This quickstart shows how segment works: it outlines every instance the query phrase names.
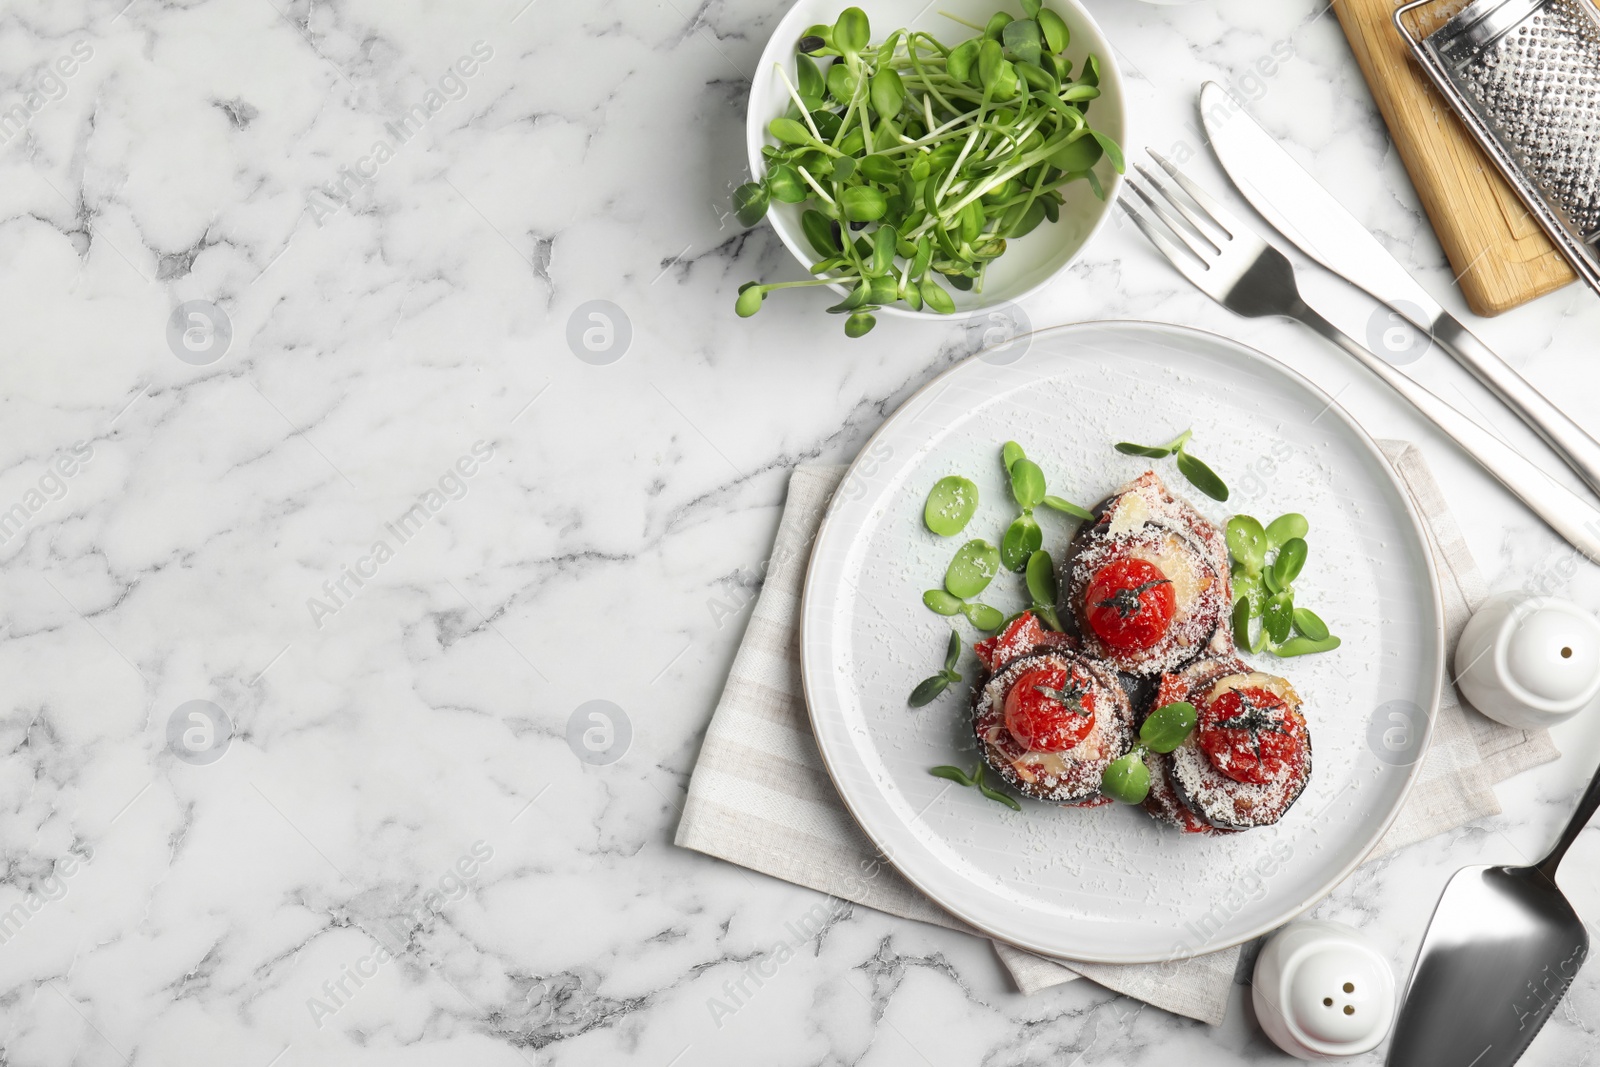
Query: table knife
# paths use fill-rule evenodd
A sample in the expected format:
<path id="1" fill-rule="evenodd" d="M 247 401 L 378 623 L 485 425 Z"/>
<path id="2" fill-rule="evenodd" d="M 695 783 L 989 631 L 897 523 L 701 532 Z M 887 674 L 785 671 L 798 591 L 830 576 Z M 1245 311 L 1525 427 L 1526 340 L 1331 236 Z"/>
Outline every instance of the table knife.
<path id="1" fill-rule="evenodd" d="M 1373 236 L 1218 84 L 1210 81 L 1202 87 L 1200 102 L 1204 126 L 1221 164 L 1241 193 L 1282 235 L 1315 260 L 1405 318 L 1474 375 L 1557 452 L 1590 487 L 1600 494 L 1600 444 L 1440 305 Z"/>

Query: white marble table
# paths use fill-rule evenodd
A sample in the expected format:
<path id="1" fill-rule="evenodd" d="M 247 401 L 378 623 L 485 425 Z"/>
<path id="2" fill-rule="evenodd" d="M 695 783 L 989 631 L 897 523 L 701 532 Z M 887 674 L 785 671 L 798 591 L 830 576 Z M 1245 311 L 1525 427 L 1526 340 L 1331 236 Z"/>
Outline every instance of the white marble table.
<path id="1" fill-rule="evenodd" d="M 0 567 L 5 695 L 0 721 L 0 1062 L 15 1064 L 1024 1064 L 1216 1064 L 1280 1059 L 1252 1023 L 1241 983 L 1227 1025 L 1212 1030 L 1079 982 L 1026 999 L 1013 991 L 986 943 L 859 909 L 847 912 L 780 969 L 735 1017 L 714 1020 L 708 1004 L 816 895 L 671 847 L 678 806 L 707 718 L 742 631 L 793 464 L 844 460 L 919 385 L 975 348 L 976 329 L 885 320 L 866 340 L 845 342 L 815 295 L 774 301 L 750 322 L 730 313 L 739 282 L 795 269 L 767 229 L 741 233 L 725 202 L 742 177 L 745 80 L 784 4 L 750 0 L 473 4 L 17 0 L 0 21 L 0 345 Z M 1324 0 L 1209 0 L 1178 8 L 1089 0 L 1119 49 L 1144 142 L 1198 149 L 1193 98 L 1202 79 L 1244 80 L 1254 111 L 1454 307 L 1450 276 Z M 1238 321 L 1189 290 L 1128 227 L 1113 228 L 1028 314 L 1037 325 L 1102 317 L 1158 318 L 1221 331 L 1274 352 L 1338 395 L 1376 433 L 1422 444 L 1496 589 L 1536 583 L 1600 607 L 1600 576 L 1344 358 L 1282 324 Z M 1405 970 L 1443 880 L 1463 863 L 1533 855 L 1547 844 L 1600 753 L 1600 720 L 1561 730 L 1563 761 L 1500 788 L 1506 813 L 1366 869 L 1316 912 L 1366 927 Z M 1599 300 L 1574 287 L 1480 328 L 1531 377 L 1597 431 Z M 1591 1063 L 1600 1021 L 1600 967 L 1589 967 L 1526 1062 Z M 592 699 L 614 702 L 632 723 L 626 754 L 604 767 L 580 762 L 566 740 L 569 715 Z M 1439 354 L 1412 370 L 1541 458 L 1531 436 Z M 600 364 L 578 359 L 566 340 L 575 311 L 590 300 L 613 301 L 631 325 Z M 1580 911 L 1600 920 L 1600 832 L 1579 841 L 1563 875 Z M 174 331 L 168 315 L 191 300 L 219 308 L 232 334 Z M 1328 284 L 1358 327 L 1366 312 Z"/>

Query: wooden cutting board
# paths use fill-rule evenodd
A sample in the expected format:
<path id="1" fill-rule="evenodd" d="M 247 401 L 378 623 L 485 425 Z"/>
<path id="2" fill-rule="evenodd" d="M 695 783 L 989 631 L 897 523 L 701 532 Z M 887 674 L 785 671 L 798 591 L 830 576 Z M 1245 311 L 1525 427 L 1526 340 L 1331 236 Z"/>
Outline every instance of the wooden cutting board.
<path id="1" fill-rule="evenodd" d="M 1576 280 L 1573 272 L 1512 189 L 1433 88 L 1394 25 L 1393 13 L 1403 0 L 1334 0 L 1335 11 L 1470 307 L 1479 315 L 1494 316 Z M 1466 0 L 1441 0 L 1427 11 L 1432 19 L 1412 28 L 1426 34 L 1465 5 Z"/>

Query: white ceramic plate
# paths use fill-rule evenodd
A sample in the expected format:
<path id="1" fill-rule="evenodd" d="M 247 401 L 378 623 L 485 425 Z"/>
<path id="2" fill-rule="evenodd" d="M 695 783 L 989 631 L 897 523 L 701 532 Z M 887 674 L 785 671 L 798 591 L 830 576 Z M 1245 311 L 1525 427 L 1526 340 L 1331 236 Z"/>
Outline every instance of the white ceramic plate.
<path id="1" fill-rule="evenodd" d="M 1007 251 L 987 269 L 983 294 L 949 289 L 960 317 L 1032 295 L 1070 264 L 1107 221 L 1123 179 L 1104 158 L 1095 168 L 1107 195 L 1103 201 L 1095 197 L 1087 182 L 1075 182 L 1061 189 L 1065 198 L 1059 223 L 1044 223 L 1027 236 L 1009 243 Z M 790 97 L 776 66 L 780 63 L 792 81 L 795 77 L 794 49 L 809 26 L 834 22 L 851 0 L 797 0 L 775 29 L 762 55 L 751 88 L 747 116 L 747 145 L 752 176 L 766 173 L 760 150 L 769 141 L 766 124 L 786 111 Z M 1093 101 L 1087 114 L 1090 124 L 1124 146 L 1129 145 L 1124 89 L 1115 53 L 1090 14 L 1075 0 L 1047 0 L 1047 5 L 1066 21 L 1072 38 L 1066 54 L 1077 72 L 1091 52 L 1100 60 L 1102 96 Z M 898 26 L 928 31 L 949 46 L 973 36 L 973 31 L 943 16 L 944 11 L 980 25 L 999 9 L 1021 18 L 1022 10 L 1015 0 L 941 0 L 936 5 L 923 0 L 854 0 L 868 15 L 875 44 Z M 800 227 L 804 206 L 773 202 L 767 216 L 783 243 L 806 268 L 816 259 Z M 938 313 L 914 311 L 900 304 L 883 307 L 883 314 L 939 318 Z"/>
<path id="2" fill-rule="evenodd" d="M 1325 393 L 1282 365 L 1223 338 L 1172 326 L 1128 322 L 1069 325 L 1031 335 L 1031 348 L 973 357 L 933 381 L 890 418 L 863 450 L 829 508 L 809 567 L 802 614 L 802 672 L 816 738 L 840 795 L 871 840 L 911 882 L 947 910 L 993 937 L 1045 954 L 1108 963 L 1159 962 L 1218 950 L 1270 931 L 1318 902 L 1368 855 L 1398 811 L 1413 781 L 1426 736 L 1391 752 L 1408 710 L 1425 736 L 1437 709 L 1444 661 L 1442 614 L 1432 562 L 1411 503 L 1370 438 Z M 1309 518 L 1311 557 L 1296 585 L 1300 602 L 1320 613 L 1345 643 L 1334 653 L 1296 658 L 1244 657 L 1291 680 L 1304 699 L 1314 747 L 1314 772 L 1306 791 L 1279 825 L 1231 836 L 1183 835 L 1126 805 L 1078 811 L 1024 799 L 1021 814 L 927 773 L 935 765 L 977 762 L 964 683 L 918 711 L 906 706 L 912 687 L 939 667 L 952 622 L 923 608 L 919 594 L 938 585 L 954 548 L 972 536 L 997 542 L 1015 513 L 998 456 L 1001 443 L 1015 438 L 1044 469 L 1051 492 L 1089 506 L 1153 465 L 1113 451 L 1113 441 L 1161 442 L 1194 428 L 1193 450 L 1230 484 L 1233 499 L 1220 505 L 1192 490 L 1165 460 L 1153 464 L 1171 486 L 1217 523 L 1240 511 L 1267 521 L 1292 510 Z M 925 495 L 936 480 L 954 472 L 978 483 L 983 504 L 960 538 L 938 539 L 921 524 Z M 1008 613 L 1026 605 L 1021 578 L 1003 573 L 981 599 Z M 1058 559 L 1075 525 L 1041 509 L 1047 547 Z M 960 665 L 970 684 L 978 668 L 969 650 Z"/>

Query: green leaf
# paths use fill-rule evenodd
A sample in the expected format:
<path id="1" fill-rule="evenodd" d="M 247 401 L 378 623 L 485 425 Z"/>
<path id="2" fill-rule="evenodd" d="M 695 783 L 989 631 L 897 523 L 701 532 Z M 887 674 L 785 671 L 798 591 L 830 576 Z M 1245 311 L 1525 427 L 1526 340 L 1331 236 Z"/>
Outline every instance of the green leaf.
<path id="1" fill-rule="evenodd" d="M 1047 50 L 1053 54 L 1059 54 L 1065 51 L 1071 40 L 1070 32 L 1066 24 L 1057 13 L 1049 9 L 1041 9 L 1036 17 L 1041 29 Z"/>
<path id="2" fill-rule="evenodd" d="M 828 68 L 826 79 L 828 91 L 839 105 L 843 105 L 854 99 L 859 89 L 859 75 L 844 61 L 837 61 Z"/>
<path id="3" fill-rule="evenodd" d="M 740 317 L 751 317 L 759 311 L 764 301 L 766 290 L 762 286 L 751 283 L 741 287 L 736 303 L 736 314 Z"/>
<path id="4" fill-rule="evenodd" d="M 1082 520 L 1091 521 L 1095 518 L 1093 512 L 1054 495 L 1047 495 L 1041 498 L 1041 503 L 1054 510 Z"/>
<path id="5" fill-rule="evenodd" d="M 925 706 L 934 700 L 947 689 L 951 683 L 948 676 L 942 673 L 926 679 L 917 685 L 908 699 L 908 705 L 915 708 Z"/>
<path id="6" fill-rule="evenodd" d="M 923 595 L 922 600 L 925 606 L 936 613 L 943 616 L 953 616 L 960 613 L 963 605 L 963 601 L 942 589 L 927 590 Z"/>
<path id="7" fill-rule="evenodd" d="M 883 193 L 871 186 L 854 186 L 844 190 L 840 195 L 839 202 L 847 219 L 853 222 L 870 222 L 881 218 L 887 211 L 887 201 Z"/>
<path id="8" fill-rule="evenodd" d="M 1038 17 L 1042 8 L 1041 0 L 1021 0 L 1021 5 L 1026 16 L 1031 19 Z"/>
<path id="9" fill-rule="evenodd" d="M 1279 517 L 1266 527 L 1265 534 L 1269 547 L 1276 549 L 1280 547 L 1292 538 L 1304 538 L 1309 531 L 1309 524 L 1305 517 L 1297 513 L 1289 513 Z"/>
<path id="10" fill-rule="evenodd" d="M 1098 86 L 1100 82 L 1100 64 L 1097 56 L 1092 53 L 1086 56 L 1083 72 L 1080 79 L 1083 83 Z"/>
<path id="11" fill-rule="evenodd" d="M 989 799 L 1001 803 L 1018 812 L 1022 810 L 1021 806 L 1012 796 L 993 788 L 984 783 L 980 777 L 977 782 L 980 792 Z"/>
<path id="12" fill-rule="evenodd" d="M 1249 574 L 1258 574 L 1264 565 L 1267 546 L 1267 536 L 1258 520 L 1248 515 L 1239 514 L 1229 519 L 1226 528 L 1226 540 L 1231 557 Z"/>
<path id="13" fill-rule="evenodd" d="M 765 186 L 760 183 L 752 182 L 743 184 L 736 189 L 732 198 L 737 217 L 742 225 L 753 226 L 765 216 L 769 205 L 769 195 Z"/>
<path id="14" fill-rule="evenodd" d="M 919 285 L 919 290 L 925 303 L 935 311 L 941 314 L 952 314 L 956 310 L 953 298 L 931 278 L 924 278 Z"/>
<path id="15" fill-rule="evenodd" d="M 1025 514 L 1017 518 L 1008 528 L 1002 540 L 1000 551 L 1001 561 L 1007 570 L 1020 573 L 1026 566 L 1031 555 L 1042 547 L 1042 530 L 1031 516 Z"/>
<path id="16" fill-rule="evenodd" d="M 930 531 L 941 536 L 953 536 L 961 532 L 974 515 L 980 500 L 978 487 L 971 481 L 963 477 L 952 475 L 940 479 L 930 491 L 924 509 L 924 521 Z"/>
<path id="17" fill-rule="evenodd" d="M 1280 592 L 1271 597 L 1267 602 L 1263 615 L 1263 623 L 1266 634 L 1275 644 L 1284 642 L 1289 638 L 1293 620 L 1293 595 L 1289 592 Z"/>
<path id="18" fill-rule="evenodd" d="M 871 181 L 887 185 L 898 183 L 902 173 L 900 168 L 890 157 L 879 154 L 873 154 L 864 157 L 858 162 L 857 167 L 861 174 Z"/>
<path id="19" fill-rule="evenodd" d="M 1054 607 L 1050 605 L 1036 603 L 1030 606 L 1032 613 L 1049 629 L 1059 633 L 1065 632 Z"/>
<path id="20" fill-rule="evenodd" d="M 1219 477 L 1205 464 L 1180 448 L 1176 461 L 1179 472 L 1196 488 L 1218 502 L 1225 502 L 1229 497 L 1229 490 Z"/>
<path id="21" fill-rule="evenodd" d="M 1280 590 L 1286 590 L 1302 571 L 1308 557 L 1308 544 L 1303 538 L 1293 537 L 1283 544 L 1272 567 L 1272 577 Z"/>
<path id="22" fill-rule="evenodd" d="M 1321 640 L 1314 640 L 1307 637 L 1295 637 L 1277 647 L 1274 651 L 1278 656 L 1287 658 L 1302 655 L 1326 652 L 1340 647 L 1341 641 L 1334 635 Z"/>
<path id="23" fill-rule="evenodd" d="M 1197 709 L 1190 702 L 1178 701 L 1163 705 L 1152 713 L 1140 727 L 1140 741 L 1150 750 L 1160 753 L 1170 753 L 1182 744 L 1194 730 L 1198 717 Z"/>
<path id="24" fill-rule="evenodd" d="M 998 44 L 1002 39 L 1004 28 L 1013 21 L 1013 16 L 1003 12 L 997 12 L 991 16 L 984 29 L 984 38 Z"/>
<path id="25" fill-rule="evenodd" d="M 1043 42 L 1043 36 L 1038 23 L 1030 19 L 1011 21 L 1002 29 L 1002 42 L 1005 48 L 1015 58 L 1027 63 L 1037 65 L 1040 61 Z"/>
<path id="26" fill-rule="evenodd" d="M 905 105 L 906 94 L 901 77 L 892 67 L 884 66 L 871 76 L 869 84 L 870 96 L 874 111 L 880 116 L 886 119 L 896 117 Z"/>
<path id="27" fill-rule="evenodd" d="M 898 288 L 895 277 L 888 274 L 868 278 L 871 290 L 869 299 L 872 304 L 882 305 L 891 303 L 898 298 Z"/>
<path id="28" fill-rule="evenodd" d="M 857 54 L 866 49 L 870 42 L 870 24 L 867 14 L 859 7 L 849 7 L 840 14 L 833 27 L 832 43 L 837 50 L 846 55 Z"/>
<path id="29" fill-rule="evenodd" d="M 1008 465 L 1012 494 L 1018 505 L 1026 511 L 1036 506 L 1046 494 L 1045 478 L 1041 468 L 1031 460 L 1023 457 Z"/>
<path id="30" fill-rule="evenodd" d="M 1014 441 L 1006 441 L 1002 447 L 1001 456 L 1004 467 L 1009 471 L 1012 465 L 1026 456 L 1022 446 Z"/>
<path id="31" fill-rule="evenodd" d="M 1006 64 L 1003 47 L 997 39 L 984 39 L 979 48 L 977 62 L 979 84 L 985 89 L 990 90 L 993 97 L 998 98 L 992 91 L 996 80 L 1000 77 L 1002 64 Z"/>
<path id="32" fill-rule="evenodd" d="M 1096 99 L 1101 95 L 1101 91 L 1098 87 L 1087 85 L 1080 84 L 1069 87 L 1061 96 L 1067 102 L 1073 102 Z M 1092 140 L 1093 131 L 1089 131 Z"/>
<path id="33" fill-rule="evenodd" d="M 767 176 L 767 188 L 772 198 L 784 203 L 800 203 L 806 200 L 811 194 L 797 171 L 792 167 L 780 164 L 770 169 Z"/>
<path id="34" fill-rule="evenodd" d="M 1116 451 L 1123 454 L 1155 459 L 1167 458 L 1174 452 L 1175 448 L 1164 446 L 1144 446 L 1127 442 L 1119 442 L 1114 447 Z"/>
<path id="35" fill-rule="evenodd" d="M 1047 160 L 1051 165 L 1069 173 L 1087 171 L 1097 163 L 1103 154 L 1103 147 L 1091 136 L 1085 135 L 1069 142 L 1052 154 Z"/>
<path id="36" fill-rule="evenodd" d="M 1033 63 L 1019 60 L 1015 64 L 1016 70 L 1023 80 L 1030 88 L 1048 93 L 1054 93 L 1059 91 L 1059 84 L 1052 73 L 1044 68 Z"/>
<path id="37" fill-rule="evenodd" d="M 1032 553 L 1027 562 L 1025 572 L 1026 585 L 1030 595 L 1036 605 L 1054 606 L 1058 598 L 1058 583 L 1053 561 L 1049 553 L 1041 549 Z"/>
<path id="38" fill-rule="evenodd" d="M 807 209 L 802 216 L 802 228 L 808 241 L 817 253 L 825 258 L 839 256 L 842 250 L 833 236 L 832 229 L 833 221 L 816 209 Z"/>
<path id="39" fill-rule="evenodd" d="M 893 264 L 898 240 L 898 235 L 894 227 L 886 225 L 880 225 L 873 235 L 873 253 L 871 261 L 871 272 L 876 275 L 886 273 Z M 875 289 L 874 296 L 878 295 Z"/>
<path id="40" fill-rule="evenodd" d="M 790 118 L 779 117 L 771 120 L 768 125 L 768 131 L 775 138 L 781 142 L 789 144 L 802 145 L 810 144 L 813 140 L 812 136 L 807 128 L 800 122 Z"/>
<path id="41" fill-rule="evenodd" d="M 876 325 L 876 317 L 866 311 L 859 311 L 850 315 L 845 323 L 844 330 L 846 336 L 852 339 L 860 338 L 871 331 Z"/>
<path id="42" fill-rule="evenodd" d="M 980 603 L 967 603 L 962 606 L 962 613 L 974 627 L 981 631 L 990 632 L 998 629 L 1004 620 L 1004 614 L 997 609 Z"/>
<path id="43" fill-rule="evenodd" d="M 1232 626 L 1234 642 L 1237 647 L 1248 650 L 1253 650 L 1250 634 L 1250 626 L 1252 615 L 1250 600 L 1248 596 L 1241 596 L 1235 603 L 1232 614 Z"/>
<path id="44" fill-rule="evenodd" d="M 955 782 L 965 787 L 970 787 L 975 784 L 974 780 L 959 768 L 951 766 L 939 766 L 930 769 L 929 774 Z"/>
<path id="45" fill-rule="evenodd" d="M 1141 751 L 1136 750 L 1112 762 L 1104 772 L 1101 785 L 1101 791 L 1116 800 L 1131 804 L 1140 804 L 1148 797 L 1150 785 L 1150 771 L 1143 761 Z"/>
<path id="46" fill-rule="evenodd" d="M 1125 173 L 1126 168 L 1124 158 L 1119 146 L 1111 138 L 1097 130 L 1091 130 L 1090 134 L 1103 150 L 1106 156 L 1119 174 Z"/>
<path id="47" fill-rule="evenodd" d="M 797 89 L 801 97 L 820 98 L 826 91 L 826 84 L 820 69 L 815 61 L 807 54 L 801 52 L 796 55 Z"/>
<path id="48" fill-rule="evenodd" d="M 947 648 L 947 652 L 944 664 L 944 670 L 948 673 L 953 672 L 958 661 L 961 650 L 961 641 L 958 633 L 952 630 Z"/>
<path id="49" fill-rule="evenodd" d="M 972 598 L 983 592 L 998 573 L 1000 566 L 1000 550 L 983 539 L 974 539 L 959 548 L 947 569 L 944 585 L 947 591 L 954 596 L 964 599 Z"/>
<path id="50" fill-rule="evenodd" d="M 1313 641 L 1327 640 L 1330 632 L 1326 623 L 1317 615 L 1309 609 L 1296 608 L 1293 613 L 1293 621 L 1295 629 L 1303 636 Z"/>
<path id="51" fill-rule="evenodd" d="M 958 82 L 976 85 L 973 74 L 982 41 L 977 37 L 964 42 L 952 50 L 946 61 L 946 73 Z"/>

